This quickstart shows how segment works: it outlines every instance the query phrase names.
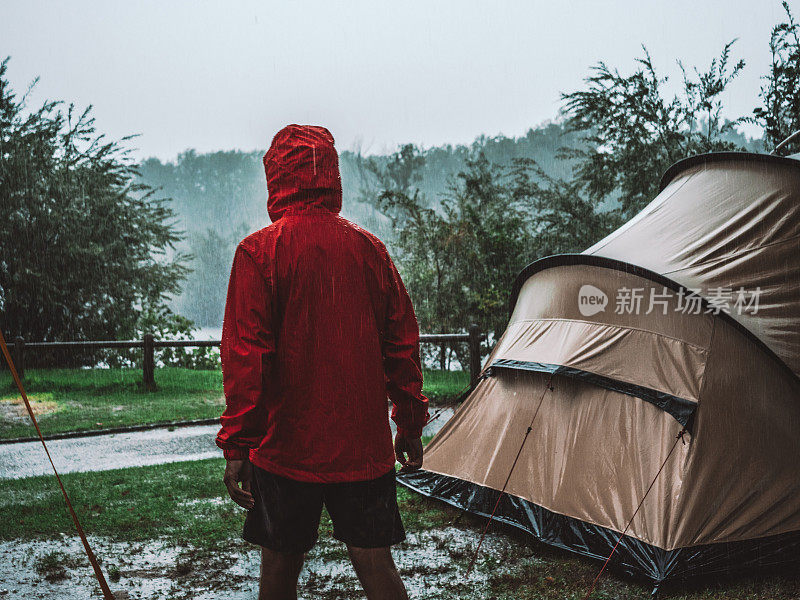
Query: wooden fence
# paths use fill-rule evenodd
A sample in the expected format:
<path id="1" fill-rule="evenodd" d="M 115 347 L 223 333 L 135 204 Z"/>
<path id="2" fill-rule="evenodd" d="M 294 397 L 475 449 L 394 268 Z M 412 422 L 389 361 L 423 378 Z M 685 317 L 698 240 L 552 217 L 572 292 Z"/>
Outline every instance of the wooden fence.
<path id="1" fill-rule="evenodd" d="M 15 365 L 20 376 L 24 376 L 26 352 L 38 350 L 103 349 L 132 349 L 141 348 L 143 352 L 143 384 L 148 389 L 155 389 L 154 373 L 156 368 L 155 359 L 155 348 L 219 347 L 220 340 L 155 340 L 152 334 L 146 334 L 143 340 L 43 342 L 26 343 L 23 338 L 17 336 L 12 348 Z M 477 381 L 481 367 L 480 344 L 483 337 L 477 325 L 472 324 L 467 333 L 420 334 L 420 342 L 440 345 L 455 342 L 467 342 L 469 350 L 469 367 L 471 384 L 474 385 Z"/>

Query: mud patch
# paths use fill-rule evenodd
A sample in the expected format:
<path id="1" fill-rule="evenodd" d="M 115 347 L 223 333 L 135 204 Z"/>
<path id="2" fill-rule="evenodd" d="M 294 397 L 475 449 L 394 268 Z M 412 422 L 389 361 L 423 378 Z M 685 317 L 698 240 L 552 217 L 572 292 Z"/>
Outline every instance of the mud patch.
<path id="1" fill-rule="evenodd" d="M 11 422 L 26 421 L 30 418 L 21 397 L 17 396 L 0 397 L 0 421 L 5 422 Z M 29 395 L 28 399 L 35 416 L 40 416 L 54 413 L 60 410 L 60 405 L 54 400 L 51 393 Z"/>

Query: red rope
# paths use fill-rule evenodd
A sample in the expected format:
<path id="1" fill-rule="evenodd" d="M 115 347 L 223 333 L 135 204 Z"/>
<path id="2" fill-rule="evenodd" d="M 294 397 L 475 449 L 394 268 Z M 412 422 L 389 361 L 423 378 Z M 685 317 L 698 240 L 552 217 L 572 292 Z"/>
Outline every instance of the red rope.
<path id="1" fill-rule="evenodd" d="M 538 405 L 531 420 L 513 463 L 488 520 L 483 530 L 477 546 L 470 561 L 466 574 L 468 577 L 476 561 L 483 542 L 489 527 L 494 517 L 500 502 L 512 475 L 514 469 L 518 461 L 526 441 L 532 430 L 533 425 L 538 415 L 547 391 L 553 389 L 551 386 L 553 375 L 551 372 L 546 385 L 540 397 Z"/>
<path id="2" fill-rule="evenodd" d="M 115 596 L 111 591 L 106 581 L 99 564 L 90 546 L 87 538 L 76 513 L 70 501 L 65 488 L 56 469 L 21 381 L 10 354 L 3 336 L 0 331 L 0 346 L 13 378 L 21 395 L 28 413 L 31 419 L 48 458 L 67 506 L 84 547 L 85 552 L 93 569 L 103 595 L 104 600 L 115 600 Z"/>
<path id="3" fill-rule="evenodd" d="M 597 575 L 593 581 L 589 590 L 583 600 L 588 600 L 593 592 L 601 576 L 605 570 L 619 545 L 642 506 L 646 498 L 654 486 L 656 481 L 662 472 L 667 462 L 677 446 L 678 441 L 684 441 L 683 436 L 686 432 L 685 426 L 677 436 L 674 443 L 649 486 L 623 531 L 617 540 L 611 552 L 605 561 Z"/>

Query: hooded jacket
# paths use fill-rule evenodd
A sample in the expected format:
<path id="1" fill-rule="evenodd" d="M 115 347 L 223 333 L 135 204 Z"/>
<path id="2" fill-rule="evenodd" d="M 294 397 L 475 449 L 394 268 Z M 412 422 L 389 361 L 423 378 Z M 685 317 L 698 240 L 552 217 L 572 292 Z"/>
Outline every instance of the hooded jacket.
<path id="1" fill-rule="evenodd" d="M 245 238 L 236 249 L 228 289 L 222 336 L 221 355 L 226 406 L 216 441 L 227 459 L 249 459 L 255 465 L 274 474 L 301 481 L 329 483 L 374 479 L 394 469 L 395 460 L 389 423 L 387 396 L 393 403 L 392 417 L 402 437 L 419 437 L 428 417 L 427 400 L 422 393 L 418 326 L 412 305 L 399 275 L 383 244 L 374 236 L 339 216 L 343 194 L 333 136 L 323 127 L 290 125 L 277 134 L 264 157 L 268 191 L 268 211 L 272 224 Z"/>

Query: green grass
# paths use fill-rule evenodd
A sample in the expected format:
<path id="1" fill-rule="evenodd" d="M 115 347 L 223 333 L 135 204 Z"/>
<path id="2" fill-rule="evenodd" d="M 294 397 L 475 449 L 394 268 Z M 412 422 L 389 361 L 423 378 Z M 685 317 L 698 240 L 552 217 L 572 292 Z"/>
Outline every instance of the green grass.
<path id="1" fill-rule="evenodd" d="M 158 390 L 154 392 L 145 391 L 141 384 L 141 371 L 133 369 L 71 369 L 31 370 L 26 373 L 24 384 L 35 409 L 44 409 L 37 419 L 44 434 L 174 421 L 212 418 L 220 416 L 224 403 L 220 370 L 195 370 L 180 368 L 162 368 L 155 371 L 155 378 Z M 0 374 L 0 439 L 34 436 L 35 432 L 26 414 L 22 412 L 21 399 L 9 374 L 4 372 Z M 469 382 L 468 372 L 426 371 L 424 389 L 433 402 L 443 402 L 453 399 Z"/>
<path id="2" fill-rule="evenodd" d="M 46 410 L 37 418 L 44 435 L 76 430 L 98 429 L 128 425 L 218 417 L 224 405 L 220 372 L 174 368 L 163 368 L 156 371 L 155 378 L 159 390 L 147 393 L 141 386 L 141 372 L 133 369 L 73 369 L 33 370 L 26 372 L 24 384 L 30 400 Z M 36 435 L 26 414 L 19 415 L 21 399 L 8 373 L 3 373 L 0 379 L 0 439 Z"/>
<path id="3" fill-rule="evenodd" d="M 200 556 L 213 561 L 248 547 L 239 537 L 245 513 L 229 500 L 221 480 L 224 464 L 222 458 L 94 473 L 72 473 L 62 477 L 87 532 L 95 536 L 104 536 L 117 542 L 143 543 L 153 539 L 170 539 L 188 556 Z M 472 555 L 473 543 L 456 543 L 452 534 L 466 531 L 474 541 L 484 522 L 468 516 L 461 518 L 457 510 L 398 487 L 398 500 L 406 529 L 410 532 L 433 532 L 435 547 L 449 553 L 449 560 L 430 563 L 421 559 L 403 570 L 403 577 L 420 575 L 453 592 L 452 598 L 472 599 L 493 597 L 497 600 L 581 600 L 601 563 L 535 543 L 521 533 L 497 529 L 480 554 L 476 568 L 487 575 L 489 594 L 466 591 L 461 578 Z M 50 476 L 4 481 L 0 501 L 0 540 L 57 539 L 61 534 L 75 535 L 55 480 Z M 668 590 L 660 597 L 676 600 L 786 600 L 800 598 L 800 577 L 787 575 L 719 582 L 703 582 Z M 648 587 L 611 575 L 605 576 L 593 599 L 644 600 L 650 597 Z M 56 551 L 45 555 L 37 567 L 40 575 L 54 581 L 62 577 L 70 560 Z M 327 544 L 326 550 L 316 552 L 326 561 L 346 561 L 346 553 L 342 544 Z M 321 541 L 331 538 L 331 522 L 324 514 L 320 529 Z M 414 551 L 414 542 L 405 541 L 400 550 Z"/>
<path id="4" fill-rule="evenodd" d="M 113 537 L 117 541 L 143 541 L 162 536 L 177 536 L 181 541 L 195 546 L 212 547 L 238 536 L 245 512 L 230 501 L 222 481 L 225 464 L 223 458 L 88 473 L 74 473 L 62 475 L 62 479 L 84 527 L 93 534 Z M 46 538 L 72 533 L 73 525 L 64 505 L 60 490 L 51 475 L 2 481 L 3 491 L 0 497 L 0 540 Z M 458 514 L 456 510 L 446 506 L 435 506 L 420 496 L 399 486 L 398 499 L 403 509 L 406 528 L 419 529 L 444 526 Z M 331 532 L 330 519 L 325 514 L 321 524 L 321 536 Z"/>
<path id="5" fill-rule="evenodd" d="M 465 371 L 453 371 L 425 370 L 423 376 L 424 382 L 423 391 L 433 403 L 451 401 L 458 397 L 469 385 L 469 372 Z"/>
<path id="6" fill-rule="evenodd" d="M 62 479 L 84 527 L 93 534 L 113 537 L 116 541 L 141 541 L 163 536 L 178 536 L 183 540 L 196 545 L 212 544 L 228 539 L 240 528 L 243 511 L 229 500 L 222 479 L 225 461 L 221 458 L 193 462 L 187 462 L 87 473 L 64 474 Z M 0 497 L 0 539 L 51 537 L 73 532 L 72 522 L 67 512 L 59 489 L 52 475 L 2 481 L 3 491 Z"/>

